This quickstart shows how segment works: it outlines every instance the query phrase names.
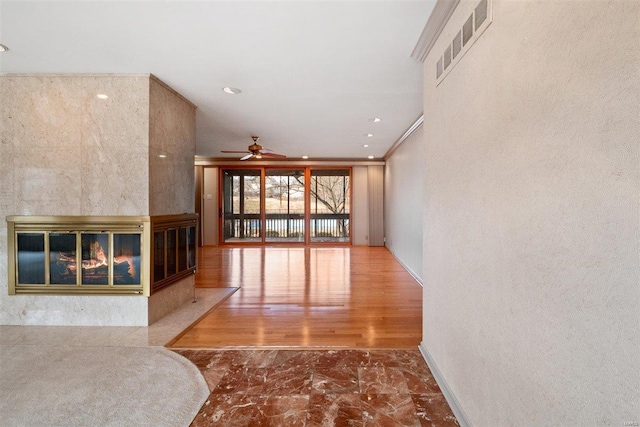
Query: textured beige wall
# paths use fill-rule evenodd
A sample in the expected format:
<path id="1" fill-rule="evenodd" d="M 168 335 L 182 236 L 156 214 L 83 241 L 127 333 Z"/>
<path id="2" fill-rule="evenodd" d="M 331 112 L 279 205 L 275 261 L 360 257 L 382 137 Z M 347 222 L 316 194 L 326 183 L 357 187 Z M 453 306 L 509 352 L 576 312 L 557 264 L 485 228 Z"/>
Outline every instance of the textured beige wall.
<path id="1" fill-rule="evenodd" d="M 419 127 L 396 149 L 390 158 L 386 160 L 384 177 L 385 183 L 384 197 L 386 246 L 394 255 L 415 277 L 422 280 L 423 271 L 422 246 L 424 183 L 424 158 L 416 153 L 424 152 L 423 128 Z"/>
<path id="2" fill-rule="evenodd" d="M 149 189 L 150 193 L 149 204 L 150 215 L 162 215 L 186 213 L 193 213 L 195 208 L 194 158 L 195 154 L 195 106 L 158 80 L 152 77 L 150 81 L 149 134 Z M 160 151 L 166 153 L 166 158 L 159 158 Z"/>
<path id="3" fill-rule="evenodd" d="M 0 78 L 0 324 L 146 324 L 146 299 L 134 297 L 48 296 L 8 296 L 6 215 L 148 215 L 148 76 L 7 75 Z M 109 98 L 104 100 L 96 98 L 97 93 L 107 94 Z"/>
<path id="4" fill-rule="evenodd" d="M 495 1 L 494 21 L 440 85 L 435 87 L 435 62 L 477 2 L 461 2 L 425 63 L 425 115 L 424 309 L 423 344 L 474 426 L 611 425 L 640 422 L 640 319 L 639 224 L 640 176 L 639 163 L 640 1 Z"/>

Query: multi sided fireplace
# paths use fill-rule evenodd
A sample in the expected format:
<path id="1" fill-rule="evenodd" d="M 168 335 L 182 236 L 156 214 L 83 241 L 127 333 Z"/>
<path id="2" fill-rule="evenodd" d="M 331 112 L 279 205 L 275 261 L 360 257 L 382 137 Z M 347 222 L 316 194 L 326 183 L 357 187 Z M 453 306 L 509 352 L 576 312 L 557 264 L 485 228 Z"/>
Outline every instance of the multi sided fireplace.
<path id="1" fill-rule="evenodd" d="M 49 294 L 139 294 L 147 296 L 178 281 L 196 270 L 197 250 L 197 214 L 187 214 L 153 217 L 91 217 L 13 216 L 7 218 L 9 246 L 9 294 L 30 293 Z"/>

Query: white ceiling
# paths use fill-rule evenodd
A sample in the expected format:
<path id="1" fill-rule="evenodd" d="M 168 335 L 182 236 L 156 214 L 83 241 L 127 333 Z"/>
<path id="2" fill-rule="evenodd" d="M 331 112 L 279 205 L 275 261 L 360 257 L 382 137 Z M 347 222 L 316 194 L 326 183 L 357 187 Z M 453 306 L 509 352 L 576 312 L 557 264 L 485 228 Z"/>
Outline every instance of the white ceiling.
<path id="1" fill-rule="evenodd" d="M 0 73 L 152 73 L 197 105 L 197 155 L 222 158 L 221 149 L 242 150 L 251 143 L 250 135 L 260 135 L 260 144 L 293 158 L 307 155 L 313 158 L 363 158 L 370 154 L 380 158 L 422 113 L 422 64 L 409 56 L 435 4 L 435 0 L 409 1 L 165 1 L 44 1 L 2 1 L 0 5 L 0 42 L 11 49 L 0 54 Z M 225 85 L 243 89 L 240 95 L 228 95 L 221 90 Z M 374 117 L 383 118 L 379 124 L 368 120 Z"/>

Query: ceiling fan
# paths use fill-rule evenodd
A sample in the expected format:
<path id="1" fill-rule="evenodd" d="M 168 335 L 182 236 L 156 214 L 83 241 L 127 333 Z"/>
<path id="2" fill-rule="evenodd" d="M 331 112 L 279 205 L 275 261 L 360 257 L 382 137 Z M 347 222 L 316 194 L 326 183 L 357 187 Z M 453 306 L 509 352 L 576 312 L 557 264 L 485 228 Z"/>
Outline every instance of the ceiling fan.
<path id="1" fill-rule="evenodd" d="M 257 144 L 260 136 L 251 136 L 254 143 L 248 146 L 248 149 L 245 151 L 235 151 L 221 150 L 222 153 L 249 153 L 240 158 L 240 160 L 246 160 L 255 157 L 256 159 L 267 158 L 286 158 L 285 155 L 278 154 L 267 148 L 263 148 L 261 145 Z"/>

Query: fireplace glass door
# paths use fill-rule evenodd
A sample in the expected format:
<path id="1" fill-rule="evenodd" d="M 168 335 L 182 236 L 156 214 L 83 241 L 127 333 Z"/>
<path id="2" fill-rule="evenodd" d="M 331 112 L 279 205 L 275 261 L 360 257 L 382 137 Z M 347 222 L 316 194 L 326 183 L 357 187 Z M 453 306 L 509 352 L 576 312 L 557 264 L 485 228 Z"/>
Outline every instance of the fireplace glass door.
<path id="1" fill-rule="evenodd" d="M 119 233 L 113 234 L 113 281 L 114 285 L 128 285 L 140 283 L 141 277 L 141 244 L 139 235 L 135 234 Z"/>
<path id="2" fill-rule="evenodd" d="M 109 239 L 109 235 L 105 233 L 83 233 L 81 238 L 82 246 L 82 283 L 88 285 L 109 285 L 109 247 L 108 243 Z"/>
<path id="3" fill-rule="evenodd" d="M 197 238 L 196 216 L 187 214 L 188 218 L 182 221 L 171 221 L 165 224 L 161 221 L 153 222 L 153 249 L 152 292 L 158 291 L 195 272 L 197 265 Z"/>
<path id="4" fill-rule="evenodd" d="M 140 288 L 142 284 L 142 232 L 122 232 L 34 231 L 32 232 L 16 232 L 16 289 L 34 290 L 37 286 L 65 292 L 77 287 L 93 291 L 106 291 L 112 287 Z"/>
<path id="5" fill-rule="evenodd" d="M 31 285 L 36 285 L 45 284 L 46 257 L 45 248 L 45 233 L 18 233 L 17 238 L 17 244 L 18 248 L 17 259 L 18 263 L 17 268 L 17 272 L 19 283 Z"/>
<path id="6" fill-rule="evenodd" d="M 57 285 L 74 285 L 78 283 L 77 255 L 77 234 L 73 233 L 49 233 L 49 240 L 50 276 L 50 283 Z"/>

